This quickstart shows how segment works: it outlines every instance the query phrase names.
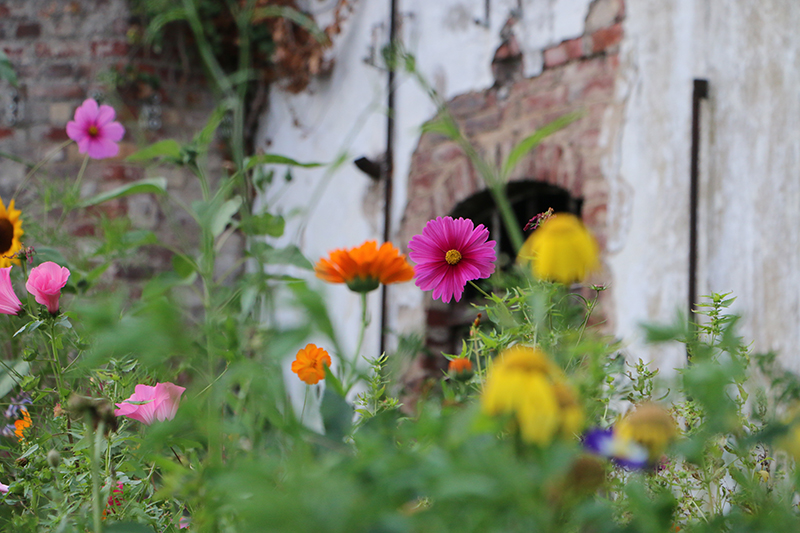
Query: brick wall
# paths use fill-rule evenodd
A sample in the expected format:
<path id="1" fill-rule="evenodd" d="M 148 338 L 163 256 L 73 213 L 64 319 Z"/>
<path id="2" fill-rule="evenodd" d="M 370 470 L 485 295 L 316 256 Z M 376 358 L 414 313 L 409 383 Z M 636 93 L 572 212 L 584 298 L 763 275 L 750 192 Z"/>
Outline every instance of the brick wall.
<path id="1" fill-rule="evenodd" d="M 202 78 L 199 61 L 188 61 L 184 49 L 166 47 L 160 55 L 128 44 L 128 34 L 136 31 L 125 0 L 0 0 L 0 46 L 10 58 L 19 77 L 18 91 L 0 81 L 0 150 L 36 163 L 68 139 L 64 128 L 76 109 L 86 97 L 97 97 L 116 108 L 118 118 L 127 129 L 118 158 L 90 162 L 82 184 L 82 195 L 86 197 L 150 175 L 166 176 L 169 190 L 187 203 L 200 197 L 199 185 L 191 175 L 182 171 L 148 170 L 122 160 L 141 146 L 166 138 L 188 140 L 204 125 L 215 103 Z M 163 241 L 180 246 L 191 245 L 196 231 L 183 231 L 191 226 L 188 216 L 171 204 L 150 195 L 138 195 L 105 204 L 100 209 L 79 212 L 67 220 L 70 233 L 86 240 L 98 235 L 100 217 L 129 216 L 135 228 L 153 230 Z M 74 143 L 60 151 L 16 199 L 29 218 L 41 215 L 41 193 L 48 184 L 74 181 L 83 160 Z M 109 279 L 142 280 L 154 273 L 169 267 L 171 254 L 160 247 L 148 246 L 140 253 L 114 265 L 108 275 Z M 5 201 L 11 196 L 27 171 L 24 165 L 0 156 L 0 194 Z M 128 78 L 118 92 L 104 82 L 114 69 L 125 73 Z M 219 150 L 212 152 L 213 174 L 219 175 L 222 161 Z M 170 43 L 180 43 L 181 35 L 169 39 Z M 142 81 L 148 75 L 158 83 Z"/>
<path id="2" fill-rule="evenodd" d="M 526 79 L 522 76 L 522 56 L 512 34 L 498 49 L 492 66 L 497 82 L 491 89 L 456 96 L 446 104 L 463 131 L 484 159 L 499 166 L 518 142 L 557 117 L 576 111 L 584 113 L 580 119 L 548 138 L 520 162 L 511 176 L 511 180 L 532 180 L 555 185 L 569 192 L 572 198 L 583 198 L 583 220 L 595 235 L 603 249 L 606 242 L 608 185 L 602 170 L 603 160 L 609 156 L 608 134 L 603 140 L 601 133 L 615 132 L 621 118 L 621 104 L 615 101 L 614 90 L 619 68 L 619 47 L 623 34 L 624 5 L 622 0 L 595 0 L 591 6 L 582 36 L 543 50 L 544 70 L 538 77 Z M 412 159 L 408 184 L 408 201 L 400 230 L 399 242 L 408 242 L 413 235 L 421 232 L 428 220 L 449 214 L 460 202 L 485 189 L 481 178 L 460 148 L 446 137 L 433 133 L 424 133 L 420 139 Z M 426 299 L 428 323 L 427 344 L 433 349 L 453 350 L 459 348 L 450 345 L 454 325 L 472 322 L 474 310 L 454 304 L 448 305 Z M 601 320 L 607 318 L 603 312 L 611 303 L 611 292 L 603 293 L 601 309 L 593 315 Z M 600 282 L 606 278 L 600 272 L 596 278 Z"/>

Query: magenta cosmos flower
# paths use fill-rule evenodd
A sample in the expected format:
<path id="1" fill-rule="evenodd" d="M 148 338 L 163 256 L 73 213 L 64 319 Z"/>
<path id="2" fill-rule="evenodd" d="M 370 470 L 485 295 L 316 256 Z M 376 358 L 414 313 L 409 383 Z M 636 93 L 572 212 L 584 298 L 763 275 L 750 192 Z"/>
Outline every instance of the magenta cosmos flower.
<path id="1" fill-rule="evenodd" d="M 118 143 L 124 135 L 125 129 L 120 123 L 115 121 L 115 111 L 110 105 L 99 105 L 94 99 L 88 99 L 76 110 L 73 121 L 69 121 L 66 128 L 68 136 L 78 144 L 79 153 L 84 153 L 94 159 L 102 159 L 116 156 L 119 151 Z"/>
<path id="2" fill-rule="evenodd" d="M 22 306 L 20 301 L 14 291 L 10 278 L 10 271 L 12 267 L 8 267 L 4 268 L 0 268 L 0 313 L 4 314 L 13 315 L 18 314 Z"/>
<path id="3" fill-rule="evenodd" d="M 168 382 L 166 383 L 159 383 L 154 386 L 140 384 L 136 385 L 134 394 L 121 403 L 117 403 L 115 413 L 116 417 L 125 416 L 137 420 L 149 426 L 155 420 L 171 420 L 175 417 L 184 388 Z"/>
<path id="4" fill-rule="evenodd" d="M 34 296 L 37 303 L 45 305 L 50 313 L 57 314 L 59 310 L 59 299 L 61 294 L 61 290 L 66 284 L 70 275 L 70 271 L 66 267 L 62 267 L 55 263 L 47 261 L 32 269 L 29 275 L 26 285 L 26 289 Z"/>
<path id="5" fill-rule="evenodd" d="M 471 220 L 462 218 L 454 219 L 448 216 L 437 218 L 428 222 L 420 235 L 414 236 L 409 243 L 409 258 L 415 262 L 416 285 L 423 290 L 433 290 L 433 299 L 441 298 L 447 304 L 454 296 L 457 303 L 461 298 L 467 281 L 489 277 L 495 270 L 495 241 L 487 241 L 490 232 L 481 224 L 475 227 Z"/>

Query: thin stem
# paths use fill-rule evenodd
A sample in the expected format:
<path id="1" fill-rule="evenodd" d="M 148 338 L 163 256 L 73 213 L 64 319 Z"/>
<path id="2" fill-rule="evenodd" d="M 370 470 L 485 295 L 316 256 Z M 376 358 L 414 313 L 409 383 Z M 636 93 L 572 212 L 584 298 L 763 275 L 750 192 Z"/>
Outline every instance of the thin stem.
<path id="1" fill-rule="evenodd" d="M 80 188 L 85 171 L 88 165 L 89 157 L 87 154 L 84 158 L 83 162 L 78 174 L 74 185 L 73 186 L 74 193 L 78 198 L 80 195 Z"/>
<path id="2" fill-rule="evenodd" d="M 481 293 L 484 297 L 489 298 L 490 298 L 490 295 L 488 294 L 472 280 L 468 280 L 468 283 L 471 285 Z"/>
<path id="3" fill-rule="evenodd" d="M 99 464 L 101 453 L 101 447 L 105 426 L 105 422 L 100 420 L 96 431 L 94 435 L 94 449 L 91 455 L 92 489 L 92 504 L 94 533 L 102 533 L 102 525 L 100 501 L 99 468 Z M 92 422 L 90 419 L 87 427 L 90 435 L 92 431 Z"/>
<path id="4" fill-rule="evenodd" d="M 14 200 L 22 188 L 27 182 L 29 178 L 33 176 L 42 166 L 68 145 L 74 141 L 68 140 L 63 143 L 50 152 L 29 171 L 17 187 L 11 199 Z"/>
<path id="5" fill-rule="evenodd" d="M 306 385 L 303 404 L 301 411 L 300 421 L 301 425 L 303 423 L 304 415 L 305 410 L 309 393 L 310 386 Z"/>
<path id="6" fill-rule="evenodd" d="M 64 389 L 63 379 L 61 370 L 61 366 L 55 341 L 55 324 L 53 321 L 50 326 L 50 344 L 52 352 L 52 363 L 54 375 L 57 385 L 59 401 L 60 400 Z"/>

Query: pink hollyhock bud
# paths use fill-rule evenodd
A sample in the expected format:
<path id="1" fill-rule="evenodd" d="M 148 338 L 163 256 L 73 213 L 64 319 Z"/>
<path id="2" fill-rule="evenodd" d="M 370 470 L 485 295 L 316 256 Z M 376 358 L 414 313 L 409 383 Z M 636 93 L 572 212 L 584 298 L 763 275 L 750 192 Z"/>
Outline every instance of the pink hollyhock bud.
<path id="1" fill-rule="evenodd" d="M 5 494 L 7 494 L 9 489 L 9 486 L 2 483 L 0 483 L 0 493 Z"/>
<path id="2" fill-rule="evenodd" d="M 154 386 L 149 386 L 141 384 L 136 385 L 134 394 L 129 398 L 121 403 L 116 404 L 119 409 L 115 410 L 115 416 L 126 416 L 149 425 L 156 419 L 160 421 L 172 420 L 176 414 L 182 394 L 186 389 L 168 382 L 166 383 L 159 383 Z"/>
<path id="3" fill-rule="evenodd" d="M 10 271 L 12 267 L 7 267 L 5 268 L 0 268 L 0 313 L 12 315 L 17 315 L 21 309 L 22 305 L 15 293 L 10 278 Z"/>
<path id="4" fill-rule="evenodd" d="M 26 285 L 26 289 L 34 296 L 37 303 L 45 305 L 51 314 L 57 314 L 59 309 L 59 300 L 61 293 L 61 289 L 65 286 L 70 275 L 70 271 L 65 267 L 61 267 L 53 262 L 45 262 L 31 270 Z"/>
<path id="5" fill-rule="evenodd" d="M 84 153 L 93 159 L 102 159 L 116 156 L 119 152 L 118 142 L 124 137 L 125 129 L 119 122 L 114 121 L 115 111 L 110 105 L 99 105 L 94 99 L 88 99 L 76 110 L 73 121 L 69 121 L 66 128 L 68 137 L 78 143 L 79 153 Z"/>

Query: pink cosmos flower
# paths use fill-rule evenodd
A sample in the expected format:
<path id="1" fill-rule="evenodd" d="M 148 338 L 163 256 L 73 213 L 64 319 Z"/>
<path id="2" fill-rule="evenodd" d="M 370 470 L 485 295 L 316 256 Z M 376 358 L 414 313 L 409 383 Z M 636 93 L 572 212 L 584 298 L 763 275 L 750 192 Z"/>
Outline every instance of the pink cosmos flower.
<path id="1" fill-rule="evenodd" d="M 99 105 L 94 99 L 88 99 L 75 111 L 74 120 L 68 122 L 66 129 L 69 138 L 78 143 L 79 153 L 85 153 L 93 159 L 102 159 L 116 156 L 120 150 L 117 144 L 125 134 L 125 128 L 118 122 L 114 121 L 115 111 L 110 105 Z"/>
<path id="2" fill-rule="evenodd" d="M 420 235 L 414 236 L 409 243 L 409 258 L 418 264 L 415 266 L 416 284 L 422 290 L 433 290 L 433 299 L 441 297 L 443 302 L 448 303 L 454 296 L 456 302 L 460 301 L 467 281 L 489 277 L 495 270 L 495 241 L 487 241 L 490 232 L 480 223 L 476 228 L 471 220 L 462 218 L 454 219 L 448 216 L 437 218 L 428 222 Z"/>
<path id="3" fill-rule="evenodd" d="M 0 268 L 0 314 L 17 315 L 21 309 L 22 305 L 15 293 L 10 278 L 10 271 L 12 267 L 8 267 L 4 268 Z"/>
<path id="4" fill-rule="evenodd" d="M 140 384 L 136 385 L 134 394 L 129 398 L 121 403 L 115 404 L 119 409 L 115 410 L 115 415 L 128 417 L 149 425 L 155 420 L 171 420 L 175 417 L 184 388 L 168 382 L 166 383 L 159 383 L 154 386 Z"/>
<path id="5" fill-rule="evenodd" d="M 70 271 L 66 267 L 62 267 L 55 263 L 49 261 L 41 264 L 31 270 L 26 285 L 26 289 L 34 296 L 37 303 L 45 305 L 51 314 L 57 314 L 59 310 L 59 300 L 62 288 L 65 286 L 70 275 Z"/>

